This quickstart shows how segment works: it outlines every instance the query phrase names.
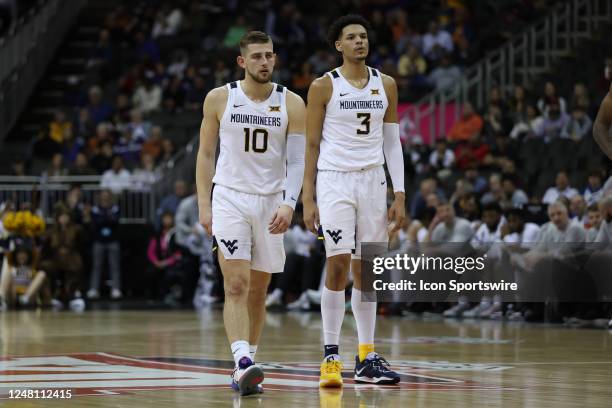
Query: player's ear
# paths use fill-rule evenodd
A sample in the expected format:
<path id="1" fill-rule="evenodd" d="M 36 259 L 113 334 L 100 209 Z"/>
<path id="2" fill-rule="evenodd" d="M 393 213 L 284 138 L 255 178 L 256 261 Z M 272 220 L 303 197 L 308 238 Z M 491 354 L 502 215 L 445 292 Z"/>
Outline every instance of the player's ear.
<path id="1" fill-rule="evenodd" d="M 336 40 L 335 43 L 335 47 L 338 52 L 342 53 L 341 41 L 340 40 Z"/>
<path id="2" fill-rule="evenodd" d="M 245 57 L 244 57 L 241 55 L 240 54 L 237 58 L 237 63 L 240 67 L 244 69 L 245 67 Z"/>

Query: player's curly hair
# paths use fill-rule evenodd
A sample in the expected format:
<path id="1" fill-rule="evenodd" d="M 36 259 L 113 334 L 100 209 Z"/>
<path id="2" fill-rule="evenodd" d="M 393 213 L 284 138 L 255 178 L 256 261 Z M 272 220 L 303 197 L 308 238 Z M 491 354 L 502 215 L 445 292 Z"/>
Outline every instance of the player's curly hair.
<path id="1" fill-rule="evenodd" d="M 344 28 L 349 25 L 354 24 L 362 25 L 368 33 L 371 31 L 371 26 L 369 22 L 365 18 L 360 15 L 354 14 L 349 14 L 340 17 L 333 22 L 330 26 L 328 32 L 328 38 L 329 44 L 333 47 L 335 47 L 335 43 L 340 37 Z"/>

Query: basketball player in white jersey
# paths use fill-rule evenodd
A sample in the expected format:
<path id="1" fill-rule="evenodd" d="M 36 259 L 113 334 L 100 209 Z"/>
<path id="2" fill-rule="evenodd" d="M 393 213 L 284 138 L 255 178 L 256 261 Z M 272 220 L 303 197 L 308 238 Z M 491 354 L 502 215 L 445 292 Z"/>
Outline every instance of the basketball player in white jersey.
<path id="1" fill-rule="evenodd" d="M 339 355 L 339 335 L 345 311 L 344 293 L 350 268 L 354 278 L 351 303 L 358 330 L 359 353 L 356 358 L 355 381 L 382 384 L 394 384 L 400 381 L 399 375 L 389 369 L 387 361 L 374 352 L 374 333 L 376 317 L 376 303 L 361 300 L 360 242 L 388 242 L 388 233 L 402 227 L 405 215 L 404 169 L 397 114 L 397 86 L 392 78 L 364 64 L 369 51 L 368 34 L 369 23 L 359 15 L 349 15 L 340 18 L 330 26 L 329 40 L 343 56 L 342 66 L 315 80 L 309 88 L 307 114 L 307 144 L 303 196 L 305 222 L 310 229 L 323 234 L 328 265 L 321 303 L 325 348 L 325 357 L 321 367 L 320 387 L 337 387 L 342 385 L 341 366 Z M 396 198 L 387 212 L 387 185 L 383 165 L 386 160 Z M 316 180 L 316 201 L 315 205 L 315 176 Z"/>
<path id="2" fill-rule="evenodd" d="M 245 79 L 211 90 L 205 98 L 196 171 L 200 222 L 209 234 L 213 234 L 219 262 L 224 279 L 225 301 L 223 314 L 226 331 L 236 365 L 232 378 L 232 387 L 243 395 L 262 392 L 263 371 L 253 362 L 264 322 L 266 293 L 272 273 L 282 272 L 285 260 L 283 234 L 289 227 L 302 184 L 303 177 L 305 138 L 305 107 L 302 99 L 282 86 L 271 82 L 275 59 L 272 41 L 264 32 L 253 31 L 244 35 L 240 42 L 240 54 L 237 58 L 238 65 L 245 70 Z M 220 143 L 220 152 L 215 171 L 215 154 L 218 139 Z"/>

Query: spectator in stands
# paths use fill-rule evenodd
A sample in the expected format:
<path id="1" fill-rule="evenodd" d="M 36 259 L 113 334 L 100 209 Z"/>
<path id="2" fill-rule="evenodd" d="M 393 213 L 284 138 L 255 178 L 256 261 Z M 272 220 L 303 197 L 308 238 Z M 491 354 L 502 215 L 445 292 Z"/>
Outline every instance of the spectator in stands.
<path id="1" fill-rule="evenodd" d="M 72 131 L 72 123 L 68 120 L 67 120 L 65 112 L 62 110 L 57 110 L 54 115 L 54 119 L 49 125 L 49 138 L 59 145 L 63 145 L 67 132 Z"/>
<path id="2" fill-rule="evenodd" d="M 185 109 L 193 111 L 200 111 L 202 108 L 204 95 L 207 93 L 206 83 L 203 77 L 198 75 L 195 79 L 193 87 L 189 88 L 185 96 Z"/>
<path id="3" fill-rule="evenodd" d="M 234 24 L 229 27 L 227 31 L 223 40 L 223 45 L 228 48 L 232 48 L 238 45 L 241 37 L 246 33 L 247 29 L 246 21 L 244 15 L 238 15 L 236 19 Z"/>
<path id="4" fill-rule="evenodd" d="M 465 141 L 469 140 L 475 136 L 478 136 L 482 130 L 483 126 L 483 119 L 475 112 L 471 103 L 467 102 L 463 105 L 462 115 L 460 118 L 451 128 L 448 135 L 448 139 L 452 142 Z"/>
<path id="5" fill-rule="evenodd" d="M 111 118 L 112 112 L 112 108 L 107 102 L 103 101 L 102 96 L 102 91 L 100 87 L 96 86 L 92 86 L 89 90 L 89 102 L 86 108 L 88 110 L 92 125 L 95 126 L 102 122 L 107 121 Z"/>
<path id="6" fill-rule="evenodd" d="M 420 86 L 424 85 L 426 80 L 425 76 L 427 71 L 427 63 L 421 54 L 418 47 L 413 44 L 409 44 L 406 51 L 399 58 L 397 65 L 397 69 L 399 76 L 407 78 L 411 86 Z"/>
<path id="7" fill-rule="evenodd" d="M 62 151 L 63 157 L 66 163 L 73 164 L 76 159 L 77 154 L 84 149 L 84 143 L 83 139 L 77 138 L 74 137 L 73 129 L 71 128 L 66 130 L 63 145 Z"/>
<path id="8" fill-rule="evenodd" d="M 584 110 L 584 108 L 579 105 L 572 110 L 572 114 L 569 120 L 563 128 L 561 132 L 561 137 L 571 139 L 577 142 L 583 139 L 584 137 L 589 135 L 593 124 L 592 120 Z"/>
<path id="9" fill-rule="evenodd" d="M 51 162 L 49 166 L 42 175 L 49 177 L 64 176 L 68 175 L 68 169 L 64 165 L 63 161 L 63 157 L 61 153 L 55 153 L 52 157 Z"/>
<path id="10" fill-rule="evenodd" d="M 91 118 L 90 111 L 86 108 L 82 108 L 78 110 L 78 116 L 76 119 L 75 136 L 86 140 L 91 137 L 92 133 L 93 135 L 96 129 Z"/>
<path id="11" fill-rule="evenodd" d="M 423 53 L 428 60 L 435 61 L 441 58 L 442 56 L 453 52 L 454 47 L 451 35 L 446 31 L 441 29 L 436 21 L 430 21 L 428 28 L 428 32 L 422 37 L 423 45 Z"/>
<path id="12" fill-rule="evenodd" d="M 510 248 L 519 249 L 524 251 L 533 248 L 537 241 L 540 229 L 538 225 L 530 222 L 526 222 L 525 217 L 525 211 L 521 208 L 511 208 L 507 214 L 507 222 L 500 232 L 504 243 L 510 244 Z"/>
<path id="13" fill-rule="evenodd" d="M 571 199 L 575 195 L 579 194 L 577 190 L 569 185 L 569 180 L 568 175 L 566 171 L 562 170 L 557 173 L 555 181 L 555 186 L 547 189 L 543 198 L 542 199 L 543 204 L 550 204 L 556 201 L 561 197 L 566 197 L 564 198 Z"/>
<path id="14" fill-rule="evenodd" d="M 438 171 L 444 169 L 451 169 L 454 163 L 455 158 L 452 150 L 448 148 L 446 141 L 441 139 L 436 142 L 436 149 L 430 154 L 429 161 L 431 166 L 433 170 Z"/>
<path id="15" fill-rule="evenodd" d="M 142 140 L 134 138 L 133 134 L 130 129 L 123 129 L 120 136 L 113 147 L 113 153 L 122 158 L 125 163 L 130 167 L 139 161 L 141 156 Z"/>
<path id="16" fill-rule="evenodd" d="M 455 159 L 457 168 L 463 171 L 472 166 L 481 167 L 485 162 L 485 160 L 489 154 L 490 149 L 489 145 L 483 142 L 477 133 L 470 137 L 467 143 L 460 143 L 455 150 Z"/>
<path id="17" fill-rule="evenodd" d="M 533 250 L 536 257 L 544 252 L 561 254 L 565 248 L 556 244 L 563 243 L 574 244 L 573 246 L 579 245 L 585 241 L 585 231 L 581 223 L 572 221 L 569 216 L 569 212 L 567 207 L 562 201 L 554 201 L 548 205 L 548 214 L 550 221 L 542 227 L 538 236 L 538 241 Z"/>
<path id="18" fill-rule="evenodd" d="M 150 190 L 153 184 L 157 181 L 158 177 L 155 171 L 155 163 L 152 157 L 147 154 L 143 154 L 141 158 L 141 163 L 140 167 L 135 169 L 132 174 L 132 188 L 138 190 L 142 190 L 146 191 Z"/>
<path id="19" fill-rule="evenodd" d="M 546 81 L 544 89 L 544 95 L 538 100 L 537 105 L 540 112 L 542 112 L 545 118 L 549 118 L 551 106 L 556 105 L 557 111 L 563 114 L 567 114 L 567 105 L 565 99 L 557 94 L 557 89 L 554 83 L 550 81 Z"/>
<path id="20" fill-rule="evenodd" d="M 544 119 L 542 127 L 542 135 L 547 143 L 556 138 L 560 137 L 564 128 L 565 128 L 570 120 L 570 117 L 565 112 L 561 111 L 559 103 L 552 102 L 547 106 L 548 110 L 548 115 Z"/>
<path id="21" fill-rule="evenodd" d="M 120 211 L 118 206 L 114 204 L 112 195 L 109 190 L 104 190 L 99 193 L 98 202 L 92 209 L 93 239 L 93 249 L 92 268 L 90 280 L 90 288 L 86 295 L 90 299 L 98 299 L 100 295 L 99 287 L 102 276 L 102 269 L 106 258 L 108 261 L 112 282 L 111 299 L 119 299 L 122 297 L 121 286 L 120 251 L 121 249 L 119 240 L 118 227 L 120 216 Z"/>
<path id="22" fill-rule="evenodd" d="M 602 219 L 598 234 L 594 242 L 605 244 L 609 248 L 612 243 L 612 195 L 607 195 L 601 200 L 599 204 L 599 208 L 601 215 Z"/>
<path id="23" fill-rule="evenodd" d="M 591 243 L 596 241 L 602 222 L 602 214 L 599 208 L 598 203 L 594 203 L 588 207 L 587 212 L 588 222 L 587 220 L 586 241 L 587 243 Z"/>
<path id="24" fill-rule="evenodd" d="M 162 128 L 159 126 L 152 126 L 149 138 L 143 144 L 141 150 L 141 155 L 147 154 L 151 156 L 156 163 L 162 151 L 163 138 L 162 140 Z"/>
<path id="25" fill-rule="evenodd" d="M 584 111 L 588 116 L 592 110 L 591 101 L 588 90 L 585 84 L 581 82 L 577 82 L 574 86 L 573 94 L 571 100 L 570 105 L 573 111 L 577 109 Z"/>
<path id="26" fill-rule="evenodd" d="M 578 193 L 570 198 L 570 213 L 572 221 L 579 223 L 584 227 L 586 227 L 588 223 L 587 207 L 585 199 Z"/>
<path id="27" fill-rule="evenodd" d="M 438 243 L 445 243 L 449 242 L 460 243 L 466 243 L 470 241 L 474 234 L 474 232 L 468 220 L 456 216 L 453 208 L 447 201 L 441 201 L 436 210 L 436 214 L 429 227 L 429 237 L 426 241 Z"/>
<path id="28" fill-rule="evenodd" d="M 181 276 L 178 270 L 181 254 L 174 242 L 173 227 L 174 229 L 174 214 L 170 213 L 164 213 L 161 217 L 161 227 L 150 240 L 148 245 L 147 256 L 148 261 L 146 285 L 147 297 L 151 299 L 162 299 L 170 287 L 176 283 L 176 278 Z"/>
<path id="29" fill-rule="evenodd" d="M 145 141 L 149 138 L 152 127 L 151 122 L 143 119 L 143 114 L 139 109 L 135 109 L 130 112 L 130 121 L 126 128 L 132 133 L 132 138 L 142 144 Z"/>
<path id="30" fill-rule="evenodd" d="M 454 88 L 458 83 L 461 78 L 461 71 L 457 66 L 452 64 L 451 58 L 447 55 L 443 55 L 440 60 L 440 64 L 435 68 L 431 72 L 428 76 L 428 81 L 432 87 L 433 87 L 437 90 L 448 90 Z"/>
<path id="31" fill-rule="evenodd" d="M 94 170 L 89 165 L 87 156 L 84 152 L 79 152 L 76 156 L 76 158 L 73 165 L 69 171 L 70 176 L 90 176 L 96 174 Z"/>
<path id="32" fill-rule="evenodd" d="M 474 193 L 481 195 L 486 189 L 488 184 L 486 179 L 480 175 L 479 170 L 475 164 L 467 167 L 464 174 L 464 179 L 472 185 Z"/>
<path id="33" fill-rule="evenodd" d="M 528 101 L 527 94 L 525 88 L 521 85 L 516 85 L 514 88 L 512 97 L 509 103 L 509 113 L 511 121 L 515 124 L 526 121 L 527 119 L 527 111 Z"/>
<path id="34" fill-rule="evenodd" d="M 83 231 L 81 227 L 73 222 L 70 209 L 64 204 L 60 202 L 55 205 L 54 212 L 55 223 L 46 232 L 43 242 L 41 268 L 47 273 L 52 284 L 52 297 L 62 302 L 69 302 L 72 310 L 82 310 L 85 305 L 81 298 L 81 283 L 83 268 L 83 262 L 80 254 L 82 250 L 83 238 Z"/>
<path id="35" fill-rule="evenodd" d="M 181 251 L 185 285 L 182 288 L 181 298 L 185 302 L 190 301 L 193 297 L 195 286 L 199 276 L 200 254 L 198 244 L 207 239 L 207 234 L 199 222 L 199 215 L 196 194 L 192 194 L 181 201 L 176 211 L 175 219 L 176 221 L 176 243 Z M 195 192 L 195 185 L 193 189 Z M 189 284 L 191 281 L 193 285 Z"/>
<path id="36" fill-rule="evenodd" d="M 160 158 L 160 163 L 166 163 L 171 159 L 173 158 L 175 151 L 174 145 L 172 141 L 170 139 L 166 138 L 162 140 L 162 152 Z"/>
<path id="37" fill-rule="evenodd" d="M 172 36 L 177 34 L 184 20 L 183 12 L 179 7 L 171 8 L 167 3 L 156 13 L 155 22 L 152 28 L 151 37 L 154 39 L 164 36 Z"/>
<path id="38" fill-rule="evenodd" d="M 526 105 L 526 117 L 524 118 L 517 117 L 519 122 L 515 121 L 514 125 L 510 133 L 510 137 L 514 139 L 526 137 L 541 137 L 544 133 L 544 117 L 540 115 L 540 114 L 536 107 L 532 105 Z"/>
<path id="39" fill-rule="evenodd" d="M 482 221 L 471 240 L 472 247 L 477 250 L 479 254 L 484 254 L 491 260 L 500 258 L 501 254 L 501 249 L 497 244 L 501 242 L 502 238 L 502 230 L 507 222 L 502 214 L 502 210 L 500 206 L 497 202 L 493 202 L 484 206 L 482 212 Z M 489 318 L 493 314 L 502 310 L 501 298 L 496 295 L 493 299 L 489 296 L 484 296 L 479 303 L 470 309 L 461 311 L 463 317 L 470 318 Z M 457 315 L 459 307 L 454 309 L 455 315 Z"/>
<path id="40" fill-rule="evenodd" d="M 185 96 L 185 88 L 182 83 L 180 77 L 176 76 L 170 80 L 170 84 L 164 89 L 163 94 L 163 105 L 166 112 L 174 113 L 182 111 L 184 106 Z"/>
<path id="41" fill-rule="evenodd" d="M 91 203 L 85 203 L 83 196 L 83 192 L 80 185 L 76 184 L 71 186 L 66 197 L 66 205 L 70 212 L 71 220 L 76 224 L 83 226 L 91 226 Z"/>
<path id="42" fill-rule="evenodd" d="M 434 193 L 438 194 L 444 197 L 444 194 L 442 190 L 438 188 L 437 181 L 435 178 L 431 177 L 432 178 L 427 178 L 421 181 L 419 191 L 417 191 L 412 200 L 410 209 L 410 213 L 412 218 L 419 218 L 426 207 L 426 198 L 429 194 Z"/>
<path id="43" fill-rule="evenodd" d="M 91 164 L 93 168 L 97 174 L 102 174 L 111 168 L 113 159 L 113 148 L 112 144 L 108 139 L 102 143 L 100 147 L 93 150 L 93 154 L 91 160 Z"/>
<path id="44" fill-rule="evenodd" d="M 489 176 L 488 191 L 482 196 L 480 201 L 482 205 L 486 205 L 494 202 L 499 203 L 505 202 L 506 198 L 504 190 L 502 186 L 502 180 L 501 175 L 497 173 L 494 173 Z"/>
<path id="45" fill-rule="evenodd" d="M 511 175 L 504 175 L 502 178 L 502 187 L 506 197 L 510 202 L 510 208 L 521 208 L 526 205 L 529 201 L 527 194 L 516 186 L 516 177 Z"/>
<path id="46" fill-rule="evenodd" d="M 112 133 L 111 135 L 112 125 L 106 122 L 102 122 L 97 125 L 93 136 L 89 135 L 87 137 L 87 143 L 86 141 L 87 150 L 90 154 L 94 154 L 101 146 L 105 141 L 109 141 L 112 144 L 114 141 Z"/>
<path id="47" fill-rule="evenodd" d="M 114 194 L 120 194 L 122 191 L 131 187 L 131 176 L 129 171 L 123 167 L 123 159 L 119 156 L 114 156 L 112 160 L 112 167 L 103 174 L 101 181 L 101 186 L 102 188 L 111 190 Z"/>
<path id="48" fill-rule="evenodd" d="M 173 194 L 168 195 L 161 199 L 159 206 L 156 211 L 157 217 L 157 224 L 161 223 L 161 218 L 162 214 L 167 213 L 175 214 L 180 202 L 186 197 L 187 191 L 187 186 L 185 181 L 179 179 L 174 182 L 174 189 Z"/>
<path id="49" fill-rule="evenodd" d="M 587 181 L 587 186 L 583 194 L 588 206 L 598 202 L 603 196 L 603 191 L 602 187 L 603 183 L 603 179 L 601 171 L 597 170 L 594 170 L 589 173 Z"/>
<path id="50" fill-rule="evenodd" d="M 146 76 L 136 90 L 132 99 L 132 103 L 134 108 L 145 114 L 149 114 L 160 109 L 162 100 L 162 91 L 160 87 L 152 82 L 152 72 Z"/>

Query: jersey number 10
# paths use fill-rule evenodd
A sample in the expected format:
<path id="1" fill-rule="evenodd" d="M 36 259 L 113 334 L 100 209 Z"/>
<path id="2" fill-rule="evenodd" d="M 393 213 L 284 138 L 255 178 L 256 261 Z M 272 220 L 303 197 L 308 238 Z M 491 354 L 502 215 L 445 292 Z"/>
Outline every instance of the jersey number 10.
<path id="1" fill-rule="evenodd" d="M 244 128 L 245 140 L 245 152 L 249 152 L 251 147 L 253 152 L 260 153 L 266 152 L 268 145 L 268 131 L 264 129 L 254 129 L 251 136 L 251 128 Z M 261 134 L 263 138 L 263 142 L 259 141 L 259 137 Z"/>

